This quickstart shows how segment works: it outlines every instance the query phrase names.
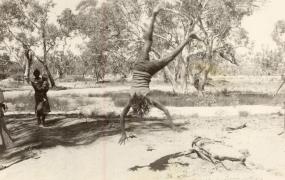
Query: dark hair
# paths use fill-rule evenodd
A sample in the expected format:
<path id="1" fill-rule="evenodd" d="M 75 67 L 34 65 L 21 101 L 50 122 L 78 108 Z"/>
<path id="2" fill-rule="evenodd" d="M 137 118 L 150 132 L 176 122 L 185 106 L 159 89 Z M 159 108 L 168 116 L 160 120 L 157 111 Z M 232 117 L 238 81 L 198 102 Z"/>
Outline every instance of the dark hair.
<path id="1" fill-rule="evenodd" d="M 35 69 L 33 73 L 33 75 L 37 77 L 38 76 L 40 75 L 40 71 L 37 69 Z"/>
<path id="2" fill-rule="evenodd" d="M 146 97 L 142 95 L 140 95 L 134 94 L 134 95 L 131 100 L 131 106 L 133 110 L 134 113 L 142 117 L 143 117 L 143 116 L 148 114 L 150 110 L 150 106 L 152 105 L 150 100 Z"/>

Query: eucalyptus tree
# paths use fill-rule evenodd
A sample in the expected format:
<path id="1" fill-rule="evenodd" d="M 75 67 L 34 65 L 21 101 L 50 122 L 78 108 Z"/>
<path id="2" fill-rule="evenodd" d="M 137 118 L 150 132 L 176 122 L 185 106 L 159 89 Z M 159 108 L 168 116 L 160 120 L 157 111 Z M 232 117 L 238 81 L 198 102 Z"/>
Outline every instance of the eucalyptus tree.
<path id="1" fill-rule="evenodd" d="M 233 64 L 238 64 L 236 60 L 236 48 L 240 46 L 246 46 L 248 42 L 247 34 L 241 26 L 241 22 L 244 17 L 252 14 L 257 5 L 256 6 L 257 1 L 255 0 L 209 0 L 202 0 L 198 6 L 199 7 L 195 13 L 194 17 L 197 19 L 197 25 L 199 28 L 200 36 L 203 40 L 201 43 L 202 51 L 192 54 L 186 55 L 187 60 L 193 64 L 198 63 L 199 70 L 191 74 L 196 77 L 199 82 L 196 87 L 199 90 L 203 90 L 208 78 L 209 74 L 215 65 L 216 64 L 224 60 L 225 60 Z M 190 67 L 195 68 L 195 65 Z M 188 3 L 190 1 L 184 0 Z"/>
<path id="2" fill-rule="evenodd" d="M 252 14 L 256 5 L 256 1 L 252 0 L 248 1 L 244 0 L 240 1 L 236 0 L 179 0 L 175 1 L 166 1 L 164 9 L 158 18 L 157 25 L 154 34 L 153 58 L 159 58 L 162 54 L 166 53 L 180 42 L 188 32 L 194 31 L 201 37 L 202 41 L 190 44 L 183 51 L 176 61 L 163 70 L 173 86 L 173 90 L 187 94 L 189 81 L 188 83 L 189 76 L 197 76 L 200 80 L 198 89 L 203 91 L 209 73 L 213 68 L 214 63 L 221 62 L 221 60 L 225 60 L 236 65 L 235 49 L 239 46 L 245 46 L 248 42 L 247 34 L 241 27 L 241 21 L 244 17 Z M 127 33 L 132 45 L 133 50 L 139 55 L 140 48 L 142 47 L 141 40 L 144 28 L 143 19 L 148 16 L 157 2 L 151 0 L 139 1 L 117 0 L 116 3 L 123 16 L 123 21 L 125 25 Z M 196 68 L 195 64 L 200 63 L 200 70 L 196 72 L 192 70 Z M 203 61 L 202 66 L 200 61 Z"/>
<path id="3" fill-rule="evenodd" d="M 27 64 L 26 73 L 28 77 L 32 61 L 34 58 L 40 62 L 43 66 L 48 76 L 52 86 L 55 86 L 55 82 L 53 77 L 49 69 L 48 64 L 48 58 L 50 51 L 54 48 L 57 38 L 61 35 L 56 25 L 49 22 L 49 14 L 50 10 L 54 7 L 54 3 L 50 0 L 48 0 L 42 3 L 38 1 L 34 0 L 3 0 L 0 5 L 1 18 L 2 30 L 3 37 L 9 40 L 13 40 L 18 41 L 21 45 L 27 60 Z"/>
<path id="4" fill-rule="evenodd" d="M 276 44 L 278 48 L 284 52 L 285 46 L 285 20 L 280 20 L 275 23 L 274 29 L 272 33 L 272 38 Z"/>
<path id="5" fill-rule="evenodd" d="M 247 34 L 241 27 L 241 20 L 246 16 L 251 15 L 255 7 L 255 0 L 177 0 L 175 1 L 165 1 L 165 5 L 162 11 L 157 18 L 157 24 L 154 30 L 154 42 L 151 55 L 153 59 L 157 59 L 161 56 L 169 51 L 183 40 L 187 33 L 194 31 L 201 37 L 202 41 L 189 44 L 183 51 L 176 61 L 164 69 L 166 75 L 173 87 L 173 91 L 187 93 L 189 81 L 189 77 L 197 75 L 199 80 L 198 87 L 201 91 L 204 87 L 209 74 L 216 62 L 227 61 L 237 65 L 235 50 L 237 46 L 246 45 L 247 41 Z M 78 14 L 76 14 L 77 18 L 79 32 L 83 34 L 89 39 L 84 54 L 89 59 L 86 63 L 91 67 L 94 74 L 100 77 L 97 79 L 103 78 L 105 73 L 115 72 L 116 73 L 128 74 L 133 62 L 140 57 L 140 52 L 143 45 L 142 37 L 145 27 L 144 22 L 158 2 L 154 0 L 108 0 L 101 5 L 95 0 L 83 0 L 77 7 Z M 195 73 L 196 63 L 200 63 L 200 69 Z"/>
<path id="6" fill-rule="evenodd" d="M 78 13 L 76 14 L 77 24 L 78 29 L 79 33 L 83 34 L 87 40 L 81 59 L 89 60 L 84 62 L 88 65 L 89 71 L 91 71 L 93 75 L 98 81 L 104 79 L 105 75 L 109 73 L 120 74 L 123 76 L 127 75 L 129 71 L 129 65 L 126 60 L 125 53 L 128 46 L 130 42 L 122 40 L 128 35 L 124 32 L 125 30 L 125 25 L 122 19 L 122 16 L 116 4 L 107 2 L 98 7 L 98 1 L 86 0 L 78 4 L 77 9 Z"/>

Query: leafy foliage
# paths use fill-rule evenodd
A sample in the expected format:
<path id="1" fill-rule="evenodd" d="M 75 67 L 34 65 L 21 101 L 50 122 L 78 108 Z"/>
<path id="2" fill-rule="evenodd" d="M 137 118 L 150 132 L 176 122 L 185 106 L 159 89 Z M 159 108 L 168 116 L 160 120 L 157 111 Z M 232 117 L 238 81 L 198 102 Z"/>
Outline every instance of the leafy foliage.
<path id="1" fill-rule="evenodd" d="M 141 57 L 141 51 L 143 44 L 143 35 L 146 28 L 146 21 L 153 11 L 153 8 L 160 2 L 153 0 L 107 0 L 102 3 L 97 0 L 83 0 L 78 4 L 75 13 L 70 9 L 64 9 L 57 19 L 57 24 L 49 22 L 49 12 L 56 5 L 50 0 L 43 3 L 37 0 L 3 0 L 0 5 L 0 42 L 7 41 L 13 41 L 18 43 L 17 47 L 9 48 L 14 51 L 27 48 L 32 52 L 35 58 L 42 62 L 45 68 L 51 68 L 51 74 L 57 73 L 60 79 L 65 74 L 80 73 L 83 77 L 88 74 L 94 76 L 97 81 L 104 80 L 105 76 L 111 74 L 126 78 L 130 73 L 134 62 Z M 257 0 L 178 0 L 165 2 L 155 22 L 151 59 L 155 60 L 161 58 L 176 47 L 185 39 L 186 35 L 193 32 L 200 37 L 202 41 L 192 41 L 177 58 L 178 59 L 167 67 L 170 73 L 171 78 L 176 81 L 173 85 L 188 83 L 188 79 L 194 74 L 195 67 L 199 67 L 201 77 L 205 76 L 214 69 L 227 62 L 237 64 L 236 51 L 237 47 L 245 47 L 249 43 L 247 33 L 241 26 L 241 19 L 252 14 L 256 7 Z M 83 36 L 81 55 L 75 55 L 69 48 L 68 44 L 70 39 Z M 204 54 L 203 59 L 198 60 L 196 54 Z M 275 37 L 280 40 L 279 35 L 275 34 Z"/>
<path id="2" fill-rule="evenodd" d="M 272 33 L 272 37 L 278 47 L 284 49 L 285 47 L 285 20 L 280 20 L 276 22 L 274 29 Z"/>

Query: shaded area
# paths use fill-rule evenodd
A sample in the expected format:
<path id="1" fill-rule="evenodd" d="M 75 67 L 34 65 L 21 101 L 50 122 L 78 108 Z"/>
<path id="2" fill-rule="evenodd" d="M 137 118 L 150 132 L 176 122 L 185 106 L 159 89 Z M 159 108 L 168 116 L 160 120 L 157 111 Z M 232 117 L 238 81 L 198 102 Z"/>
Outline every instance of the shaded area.
<path id="1" fill-rule="evenodd" d="M 177 164 L 177 163 L 182 166 L 189 166 L 189 164 L 187 163 L 183 163 L 179 162 L 171 163 L 168 161 L 171 159 L 177 158 L 185 155 L 184 153 L 178 152 L 180 153 L 176 153 L 164 156 L 153 162 L 148 165 L 144 166 L 135 166 L 129 169 L 129 170 L 133 171 L 137 171 L 137 170 L 142 168 L 149 167 L 150 170 L 155 171 L 160 171 L 164 170 L 171 164 Z"/>
<path id="2" fill-rule="evenodd" d="M 14 148 L 9 149 L 0 155 L 0 169 L 6 168 L 14 164 L 30 158 L 38 158 L 37 150 L 51 148 L 57 146 L 65 146 L 69 147 L 74 146 L 81 146 L 90 144 L 102 137 L 111 136 L 118 134 L 120 134 L 119 121 L 119 117 L 100 117 L 86 118 L 79 115 L 66 115 L 56 116 L 50 115 L 47 119 L 47 127 L 42 128 L 37 126 L 35 117 L 29 115 L 23 116 L 14 115 L 12 116 L 6 117 L 7 124 L 15 143 Z M 143 134 L 147 131 L 158 131 L 169 130 L 168 124 L 165 123 L 164 120 L 154 118 L 141 120 L 133 117 L 127 117 L 127 130 L 131 131 L 135 130 L 137 134 Z M 183 127 L 183 124 L 178 125 Z"/>
<path id="3" fill-rule="evenodd" d="M 86 145 L 91 143 L 95 141 L 99 138 L 105 136 L 109 136 L 114 135 L 119 133 L 119 130 L 116 128 L 106 128 L 108 121 L 100 121 L 84 122 L 80 121 L 69 125 L 72 121 L 78 121 L 78 118 L 73 118 L 62 116 L 60 117 L 50 117 L 47 121 L 47 127 L 43 128 L 37 126 L 34 118 L 29 117 L 19 118 L 9 118 L 7 122 L 8 127 L 15 142 L 15 147 L 10 149 L 6 151 L 0 155 L 0 164 L 8 164 L 8 166 L 22 161 L 31 158 L 36 158 L 37 154 L 33 150 L 50 148 L 58 145 L 65 146 L 71 146 Z"/>

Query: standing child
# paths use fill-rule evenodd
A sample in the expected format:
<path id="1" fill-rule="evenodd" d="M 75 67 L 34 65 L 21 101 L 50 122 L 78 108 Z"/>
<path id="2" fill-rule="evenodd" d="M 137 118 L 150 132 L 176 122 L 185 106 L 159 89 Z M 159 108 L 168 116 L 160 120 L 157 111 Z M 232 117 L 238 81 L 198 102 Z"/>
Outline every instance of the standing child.
<path id="1" fill-rule="evenodd" d="M 45 120 L 46 116 L 50 111 L 50 107 L 47 95 L 47 93 L 49 89 L 48 76 L 45 74 L 43 74 L 42 77 L 42 85 L 40 89 L 41 89 L 42 97 L 43 97 L 42 108 L 42 123 L 44 127 L 45 125 Z"/>
<path id="2" fill-rule="evenodd" d="M 37 118 L 38 124 L 39 125 L 43 124 L 42 123 L 41 113 L 40 111 L 42 107 L 41 102 L 43 102 L 43 98 L 42 94 L 41 89 L 43 82 L 41 77 L 40 76 L 41 73 L 40 72 L 38 69 L 35 69 L 33 73 L 34 77 L 32 81 L 31 80 L 31 84 L 34 89 L 35 93 L 34 92 L 35 102 L 35 113 Z"/>
<path id="3" fill-rule="evenodd" d="M 46 115 L 50 112 L 50 107 L 47 96 L 47 93 L 49 89 L 48 76 L 45 74 L 42 75 L 42 77 L 40 77 L 40 72 L 37 68 L 34 72 L 34 75 L 35 77 L 32 82 L 32 85 L 35 91 L 35 111 L 37 118 L 39 127 L 40 126 L 44 126 L 46 125 L 45 122 Z"/>

